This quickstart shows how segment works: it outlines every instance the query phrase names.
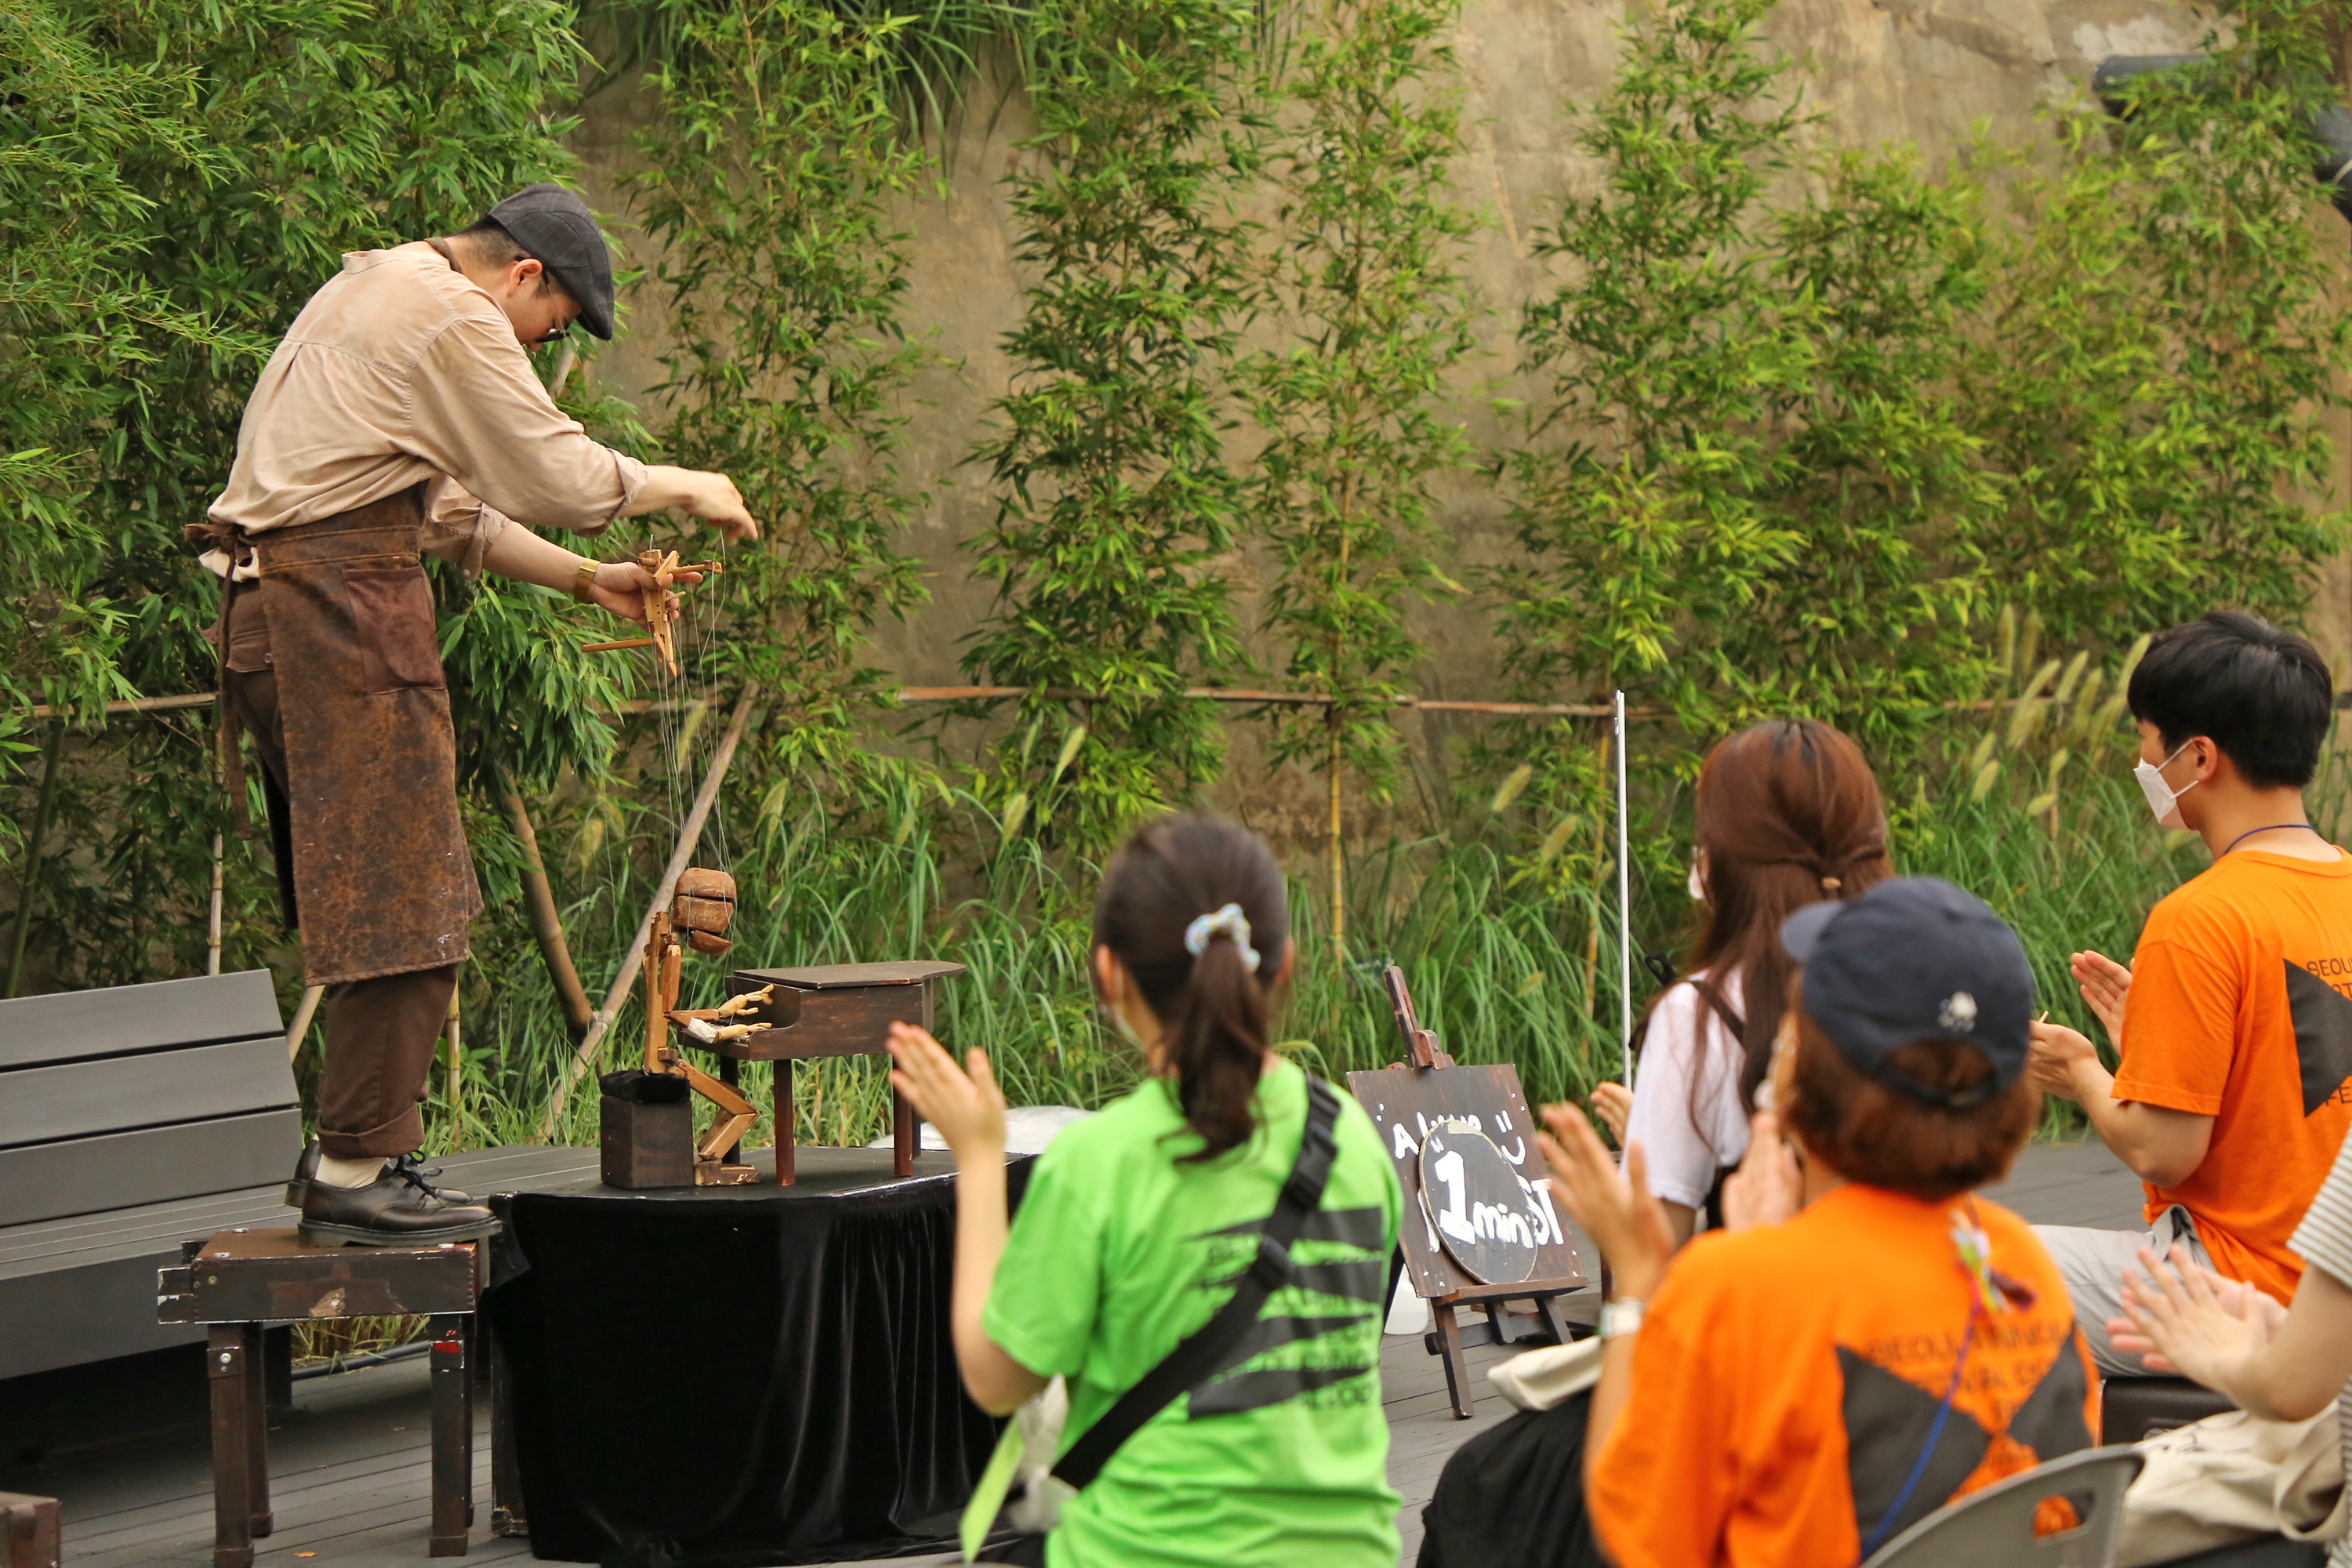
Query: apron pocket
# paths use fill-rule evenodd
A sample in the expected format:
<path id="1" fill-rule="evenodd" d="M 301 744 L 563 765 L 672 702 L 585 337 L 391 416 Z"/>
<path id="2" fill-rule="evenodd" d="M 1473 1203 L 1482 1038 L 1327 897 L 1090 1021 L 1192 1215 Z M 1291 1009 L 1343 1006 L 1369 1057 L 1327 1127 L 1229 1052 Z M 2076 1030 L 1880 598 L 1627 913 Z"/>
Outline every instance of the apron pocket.
<path id="1" fill-rule="evenodd" d="M 437 647 L 436 621 L 430 588 L 422 565 L 394 570 L 346 572 L 343 576 L 364 665 L 364 691 L 373 695 L 415 688 L 443 689 L 446 683 Z"/>
<path id="2" fill-rule="evenodd" d="M 263 597 L 257 583 L 239 584 L 233 587 L 226 614 L 226 658 L 227 668 L 241 673 L 257 673 L 269 668 L 272 664 L 268 625 Z"/>

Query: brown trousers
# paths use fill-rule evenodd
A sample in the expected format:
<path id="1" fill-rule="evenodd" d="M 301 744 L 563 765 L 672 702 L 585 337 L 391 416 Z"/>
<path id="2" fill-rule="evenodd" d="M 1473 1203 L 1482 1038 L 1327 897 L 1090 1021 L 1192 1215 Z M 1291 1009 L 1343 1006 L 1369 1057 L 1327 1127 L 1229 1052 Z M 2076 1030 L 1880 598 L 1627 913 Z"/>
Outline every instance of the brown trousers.
<path id="1" fill-rule="evenodd" d="M 329 986 L 322 1005 L 326 1044 L 317 1127 L 323 1153 L 340 1159 L 395 1155 L 419 1149 L 425 1138 L 420 1111 L 458 970 L 455 963 Z M 257 613 L 258 595 L 242 583 L 232 596 L 225 630 L 226 692 L 281 794 L 288 787 L 277 678 L 268 666 L 267 630 Z"/>

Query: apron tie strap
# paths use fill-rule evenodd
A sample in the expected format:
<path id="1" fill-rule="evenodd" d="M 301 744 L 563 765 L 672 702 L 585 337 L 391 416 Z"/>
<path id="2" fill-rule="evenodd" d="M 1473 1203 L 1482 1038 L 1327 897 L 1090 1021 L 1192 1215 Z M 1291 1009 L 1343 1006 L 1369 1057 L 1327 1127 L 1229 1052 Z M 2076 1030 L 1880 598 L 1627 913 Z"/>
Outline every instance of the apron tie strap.
<path id="1" fill-rule="evenodd" d="M 238 712 L 228 693 L 228 622 L 231 602 L 236 591 L 235 571 L 253 559 L 251 541 L 236 527 L 209 520 L 184 526 L 184 540 L 206 550 L 217 550 L 228 557 L 228 568 L 223 574 L 219 614 L 205 637 L 214 645 L 218 658 L 216 743 L 218 775 L 227 798 L 234 829 L 242 840 L 255 837 L 247 800 L 247 792 L 242 756 L 242 728 Z"/>

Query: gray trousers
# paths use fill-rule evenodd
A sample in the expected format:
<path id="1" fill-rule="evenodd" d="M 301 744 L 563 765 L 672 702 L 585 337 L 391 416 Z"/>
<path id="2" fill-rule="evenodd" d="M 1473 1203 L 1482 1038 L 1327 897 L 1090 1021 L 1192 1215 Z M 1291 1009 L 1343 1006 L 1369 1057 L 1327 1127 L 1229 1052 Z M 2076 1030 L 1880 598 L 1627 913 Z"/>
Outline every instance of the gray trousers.
<path id="1" fill-rule="evenodd" d="M 2036 1226 L 2033 1230 L 2054 1261 L 2069 1292 L 2075 1315 L 2102 1377 L 2155 1376 L 2136 1355 L 2126 1356 L 2114 1349 L 2106 1329 L 2109 1320 L 2122 1318 L 2121 1286 L 2126 1268 L 2138 1274 L 2137 1250 L 2144 1247 L 2164 1258 L 2176 1242 L 2185 1245 L 2195 1261 L 2209 1269 L 2213 1266 L 2188 1210 L 2177 1205 L 2169 1208 L 2146 1231 L 2113 1231 L 2083 1227 Z"/>

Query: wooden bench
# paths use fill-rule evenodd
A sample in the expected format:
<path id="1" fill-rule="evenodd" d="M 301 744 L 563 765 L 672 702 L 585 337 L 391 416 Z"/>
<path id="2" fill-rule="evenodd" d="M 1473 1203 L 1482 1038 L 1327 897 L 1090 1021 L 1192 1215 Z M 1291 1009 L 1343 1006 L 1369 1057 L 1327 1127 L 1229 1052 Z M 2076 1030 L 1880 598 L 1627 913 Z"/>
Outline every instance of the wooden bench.
<path id="1" fill-rule="evenodd" d="M 203 1324 L 157 1322 L 156 1271 L 180 1262 L 183 1244 L 236 1226 L 287 1224 L 282 1192 L 301 1148 L 301 1116 L 273 984 L 265 970 L 0 1001 L 0 1379 L 205 1340 Z"/>

